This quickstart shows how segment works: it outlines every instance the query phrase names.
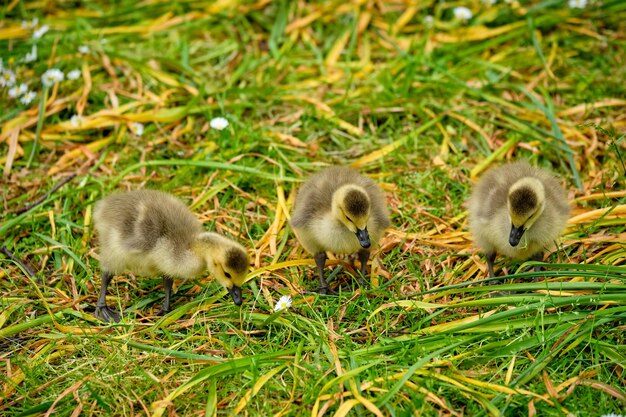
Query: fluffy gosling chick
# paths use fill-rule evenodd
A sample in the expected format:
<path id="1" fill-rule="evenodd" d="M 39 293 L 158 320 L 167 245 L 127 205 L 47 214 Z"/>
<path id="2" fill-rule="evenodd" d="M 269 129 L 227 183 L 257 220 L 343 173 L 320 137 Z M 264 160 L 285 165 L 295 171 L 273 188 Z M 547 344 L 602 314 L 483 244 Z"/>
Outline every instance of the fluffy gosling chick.
<path id="1" fill-rule="evenodd" d="M 469 225 L 476 244 L 486 255 L 490 278 L 495 276 L 493 268 L 497 253 L 516 259 L 525 259 L 542 260 L 544 249 L 553 248 L 556 240 L 562 232 L 569 216 L 570 209 L 565 192 L 556 178 L 546 171 L 532 166 L 525 162 L 515 162 L 490 170 L 483 176 L 475 187 L 469 200 Z"/>
<path id="2" fill-rule="evenodd" d="M 357 252 L 361 264 L 360 271 L 363 278 L 366 274 L 366 265 L 369 258 L 372 241 L 377 242 L 383 235 L 385 229 L 391 225 L 383 193 L 372 180 L 347 167 L 330 167 L 316 174 L 306 181 L 298 191 L 291 220 L 291 225 L 298 239 L 304 248 L 314 256 L 318 271 L 320 284 L 318 291 L 323 294 L 331 293 L 325 280 L 323 271 L 327 257 L 326 252 L 341 254 L 349 254 Z M 367 285 L 364 279 L 360 278 L 361 283 Z"/>
<path id="3" fill-rule="evenodd" d="M 245 250 L 240 244 L 218 234 L 204 231 L 200 222 L 184 204 L 172 195 L 154 190 L 139 190 L 111 195 L 96 203 L 93 216 L 100 243 L 100 264 L 103 270 L 100 295 L 96 307 L 96 315 L 103 320 L 119 322 L 119 313 L 106 305 L 106 290 L 113 276 L 128 271 L 138 275 L 162 275 L 165 293 L 165 298 L 159 314 L 169 311 L 171 290 L 174 278 L 194 278 L 208 270 L 231 295 L 235 305 L 242 305 L 241 286 L 245 280 L 249 267 L 249 259 Z"/>

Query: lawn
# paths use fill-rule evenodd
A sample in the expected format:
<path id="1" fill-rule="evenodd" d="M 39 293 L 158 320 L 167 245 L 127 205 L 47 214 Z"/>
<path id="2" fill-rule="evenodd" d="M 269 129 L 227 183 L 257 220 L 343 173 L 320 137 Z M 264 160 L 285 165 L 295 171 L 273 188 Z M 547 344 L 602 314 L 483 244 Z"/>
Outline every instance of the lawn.
<path id="1" fill-rule="evenodd" d="M 626 411 L 626 2 L 618 0 L 477 1 L 250 1 L 42 2 L 13 0 L 0 5 L 0 153 L 2 210 L 0 214 L 0 415 L 246 416 L 597 416 Z M 156 315 L 164 296 L 160 277 L 117 276 L 109 288 L 108 302 L 125 312 L 120 324 L 105 324 L 94 316 L 101 275 L 92 217 L 94 202 L 112 192 L 147 187 L 171 192 L 189 206 L 207 228 L 237 240 L 248 249 L 252 266 L 239 308 L 212 277 L 176 282 L 171 313 Z M 573 212 L 556 251 L 545 258 L 544 271 L 499 256 L 495 272 L 505 277 L 499 286 L 488 285 L 486 260 L 471 242 L 465 203 L 476 180 L 490 167 L 521 158 L 555 173 L 566 188 Z M 374 250 L 369 288 L 359 287 L 350 257 L 331 257 L 325 272 L 339 296 L 318 295 L 314 259 L 301 248 L 288 223 L 296 191 L 307 176 L 329 165 L 350 165 L 379 183 L 385 194 L 393 225 Z M 294 301 L 289 308 L 274 312 L 277 301 L 286 294 Z M 225 117 L 229 126 L 219 130 L 213 119 Z"/>

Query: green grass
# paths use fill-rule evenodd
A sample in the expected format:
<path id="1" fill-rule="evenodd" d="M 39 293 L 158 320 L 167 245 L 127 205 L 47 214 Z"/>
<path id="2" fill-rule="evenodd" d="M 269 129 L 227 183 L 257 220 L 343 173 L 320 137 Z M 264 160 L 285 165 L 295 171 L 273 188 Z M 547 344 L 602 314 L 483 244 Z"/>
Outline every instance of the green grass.
<path id="1" fill-rule="evenodd" d="M 0 415 L 275 415 L 596 416 L 625 410 L 626 234 L 624 179 L 626 4 L 616 1 L 596 1 L 584 9 L 569 9 L 567 2 L 547 1 L 490 5 L 468 1 L 475 16 L 466 26 L 452 19 L 453 4 L 425 0 L 411 7 L 403 2 L 123 2 L 113 7 L 104 2 L 60 3 L 13 2 L 0 7 L 0 57 L 39 98 L 24 106 L 0 86 L 0 159 L 3 169 L 0 244 L 33 269 L 42 282 L 37 284 L 18 263 L 0 254 Z M 254 265 L 239 309 L 212 278 L 178 283 L 170 314 L 155 316 L 163 297 L 160 280 L 119 275 L 110 287 L 109 300 L 127 313 L 121 324 L 105 325 L 93 316 L 100 283 L 96 238 L 91 227 L 92 203 L 115 190 L 145 187 L 167 190 L 188 203 L 209 228 L 234 238 L 249 248 Z M 498 259 L 497 272 L 509 275 L 500 286 L 486 286 L 486 265 L 467 232 L 465 201 L 476 177 L 493 164 L 523 158 L 557 173 L 567 186 L 574 210 L 559 251 L 549 256 L 539 283 L 530 265 Z M 342 290 L 337 298 L 306 292 L 317 285 L 313 262 L 291 233 L 286 214 L 298 185 L 309 174 L 331 164 L 353 164 L 383 186 L 394 226 L 381 242 L 370 289 L 357 289 L 350 262 L 339 260 L 326 272 Z M 49 102 L 42 103 L 40 76 L 51 67 L 82 70 L 79 80 L 66 80 L 48 90 Z M 52 29 L 37 41 L 20 23 L 35 17 Z M 16 214 L 72 173 L 77 176 L 27 213 Z M 295 300 L 291 309 L 274 314 L 273 305 L 285 293 Z M 222 132 L 209 128 L 210 119 L 225 116 L 231 125 Z M 30 64 L 19 61 L 36 43 L 39 58 Z M 133 121 L 146 127 L 141 137 L 131 133 Z M 67 123 L 75 113 L 84 116 L 80 127 Z M 427 14 L 435 17 L 434 28 L 422 24 Z M 89 45 L 89 54 L 78 53 L 79 45 Z"/>

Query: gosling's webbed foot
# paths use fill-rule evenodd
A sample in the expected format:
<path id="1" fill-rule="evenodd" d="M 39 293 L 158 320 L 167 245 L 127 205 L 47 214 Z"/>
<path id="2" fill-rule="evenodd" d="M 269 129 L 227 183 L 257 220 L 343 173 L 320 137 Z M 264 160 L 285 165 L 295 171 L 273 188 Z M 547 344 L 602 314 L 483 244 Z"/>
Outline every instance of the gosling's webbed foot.
<path id="1" fill-rule="evenodd" d="M 369 282 L 362 276 L 361 276 L 357 278 L 359 285 L 365 289 L 370 289 L 371 287 Z"/>
<path id="2" fill-rule="evenodd" d="M 170 311 L 170 309 L 165 307 L 166 306 L 162 306 L 158 312 L 157 313 L 158 316 L 162 316 L 166 314 Z"/>
<path id="3" fill-rule="evenodd" d="M 120 319 L 120 313 L 117 311 L 108 307 L 109 306 L 103 305 L 105 306 L 96 306 L 96 310 L 95 315 L 100 319 L 108 323 L 112 322 L 119 323 Z"/>

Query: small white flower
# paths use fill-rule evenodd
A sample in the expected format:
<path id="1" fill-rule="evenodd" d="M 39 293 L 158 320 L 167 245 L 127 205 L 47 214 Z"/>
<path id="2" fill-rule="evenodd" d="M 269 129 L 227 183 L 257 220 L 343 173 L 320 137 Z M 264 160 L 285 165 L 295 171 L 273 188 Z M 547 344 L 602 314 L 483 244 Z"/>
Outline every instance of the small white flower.
<path id="1" fill-rule="evenodd" d="M 132 133 L 138 136 L 142 136 L 142 135 L 144 131 L 144 125 L 140 123 L 136 122 L 135 122 L 131 124 L 130 129 Z"/>
<path id="2" fill-rule="evenodd" d="M 424 17 L 422 21 L 424 25 L 428 28 L 434 27 L 433 26 L 434 22 L 434 18 L 432 15 L 428 15 Z"/>
<path id="3" fill-rule="evenodd" d="M 588 4 L 587 0 L 569 0 L 568 3 L 569 7 L 572 8 L 578 8 L 583 9 L 581 8 L 586 8 Z"/>
<path id="4" fill-rule="evenodd" d="M 90 48 L 86 45 L 82 45 L 78 47 L 78 49 L 79 53 L 84 54 L 89 54 L 90 50 Z"/>
<path id="5" fill-rule="evenodd" d="M 42 76 L 42 82 L 44 86 L 49 87 L 61 81 L 63 81 L 64 77 L 64 73 L 58 69 L 54 68 L 47 70 Z"/>
<path id="6" fill-rule="evenodd" d="M 0 86 L 6 87 L 10 87 L 14 85 L 16 81 L 14 72 L 8 69 L 3 69 L 1 74 L 0 77 Z"/>
<path id="7" fill-rule="evenodd" d="M 35 28 L 38 24 L 38 18 L 33 18 L 30 22 L 23 20 L 21 23 L 22 28 L 29 29 Z"/>
<path id="8" fill-rule="evenodd" d="M 68 72 L 67 77 L 68 80 L 77 80 L 81 75 L 81 71 L 77 69 Z"/>
<path id="9" fill-rule="evenodd" d="M 31 103 L 36 97 L 36 93 L 32 91 L 28 91 L 20 98 L 20 102 L 25 105 L 27 105 Z"/>
<path id="10" fill-rule="evenodd" d="M 83 123 L 83 119 L 84 120 L 82 116 L 76 114 L 72 116 L 70 120 L 70 124 L 74 127 L 81 127 Z"/>
<path id="11" fill-rule="evenodd" d="M 214 129 L 221 130 L 222 130 L 229 126 L 229 124 L 228 120 L 222 117 L 215 117 L 217 118 L 213 118 L 210 122 L 210 127 Z"/>
<path id="12" fill-rule="evenodd" d="M 34 31 L 33 34 L 33 38 L 36 39 L 40 39 L 43 35 L 49 31 L 49 27 L 48 25 L 44 25 Z"/>
<path id="13" fill-rule="evenodd" d="M 33 62 L 37 60 L 37 46 L 35 45 L 33 45 L 31 49 L 31 52 L 26 54 L 24 57 L 23 61 L 26 63 L 28 63 Z"/>
<path id="14" fill-rule="evenodd" d="M 26 84 L 23 83 L 18 86 L 15 86 L 9 89 L 8 93 L 9 97 L 14 98 L 16 98 L 23 95 L 28 92 L 28 88 Z"/>
<path id="15" fill-rule="evenodd" d="M 471 11 L 471 10 L 466 7 L 461 6 L 459 7 L 455 7 L 453 10 L 454 17 L 458 20 L 465 22 L 471 19 L 473 15 Z"/>
<path id="16" fill-rule="evenodd" d="M 282 295 L 274 307 L 275 312 L 289 308 L 292 304 L 292 300 L 290 296 L 288 295 Z"/>

